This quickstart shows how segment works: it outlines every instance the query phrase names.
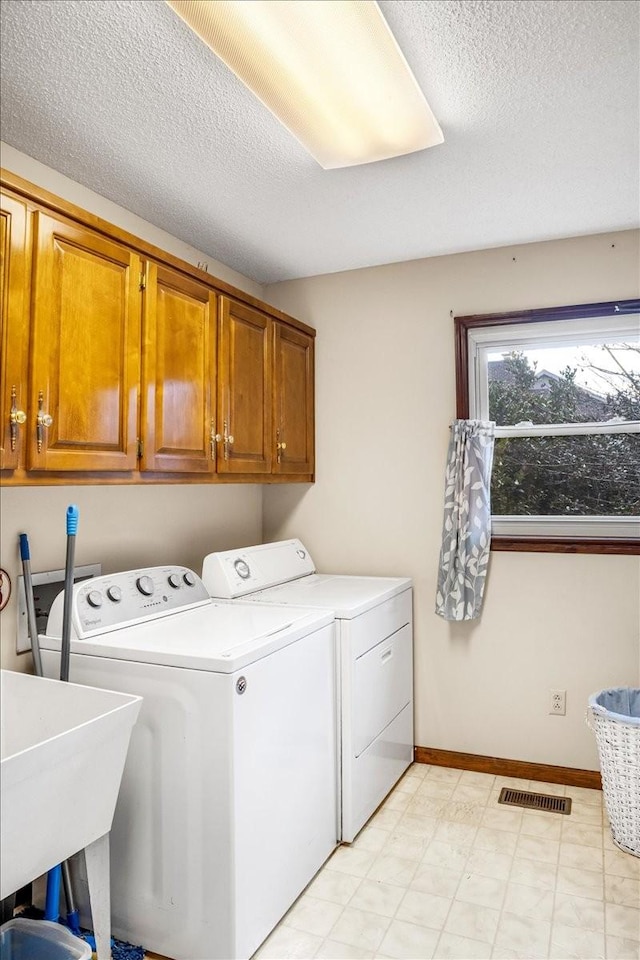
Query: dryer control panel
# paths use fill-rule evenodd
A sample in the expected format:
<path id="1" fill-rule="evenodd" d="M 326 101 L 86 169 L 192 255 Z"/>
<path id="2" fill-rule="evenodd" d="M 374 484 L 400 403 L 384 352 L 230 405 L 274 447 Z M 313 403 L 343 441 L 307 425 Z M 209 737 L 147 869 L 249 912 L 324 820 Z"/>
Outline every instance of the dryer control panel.
<path id="1" fill-rule="evenodd" d="M 210 603 L 209 595 L 200 578 L 190 569 L 180 566 L 166 566 L 140 569 L 101 576 L 75 585 L 73 591 L 72 616 L 72 635 L 80 639 L 161 617 L 179 610 Z M 63 616 L 64 590 L 54 600 L 47 624 L 47 637 L 61 637 Z"/>
<path id="2" fill-rule="evenodd" d="M 203 564 L 202 579 L 211 596 L 217 598 L 234 599 L 315 573 L 315 565 L 308 551 L 298 539 L 259 545 L 211 554 L 205 557 Z"/>

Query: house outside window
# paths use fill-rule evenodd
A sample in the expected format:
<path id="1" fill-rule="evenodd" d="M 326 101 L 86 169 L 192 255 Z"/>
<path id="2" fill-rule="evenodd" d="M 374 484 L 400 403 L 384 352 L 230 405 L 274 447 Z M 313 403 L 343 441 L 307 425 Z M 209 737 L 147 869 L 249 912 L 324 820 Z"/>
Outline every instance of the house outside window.
<path id="1" fill-rule="evenodd" d="M 456 318 L 456 357 L 458 416 L 496 421 L 496 436 L 492 482 L 492 533 L 494 549 L 542 549 L 580 552 L 640 553 L 640 300 L 526 311 L 521 313 Z"/>

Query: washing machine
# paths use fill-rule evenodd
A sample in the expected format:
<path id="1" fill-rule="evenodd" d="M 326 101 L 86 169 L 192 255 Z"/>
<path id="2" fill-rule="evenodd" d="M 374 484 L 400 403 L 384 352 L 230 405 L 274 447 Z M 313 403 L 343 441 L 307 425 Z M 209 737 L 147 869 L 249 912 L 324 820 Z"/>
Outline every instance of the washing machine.
<path id="1" fill-rule="evenodd" d="M 414 750 L 413 717 L 413 648 L 412 583 L 411 579 L 318 574 L 310 553 L 298 539 L 209 554 L 203 562 L 202 579 L 212 597 L 249 601 L 264 607 L 286 604 L 289 609 L 300 606 L 318 608 L 335 614 L 338 643 L 338 714 L 341 752 L 339 795 L 342 842 L 351 842 L 412 761 Z"/>
<path id="2" fill-rule="evenodd" d="M 335 661 L 335 633 L 332 613 L 212 601 L 197 574 L 183 567 L 165 566 L 112 574 L 76 584 L 73 595 L 70 680 L 144 696 L 141 712 L 133 733 L 111 836 L 112 930 L 118 937 L 177 960 L 226 960 L 251 956 L 336 847 L 338 838 Z M 41 644 L 46 675 L 58 676 L 63 595 L 55 599 Z"/>

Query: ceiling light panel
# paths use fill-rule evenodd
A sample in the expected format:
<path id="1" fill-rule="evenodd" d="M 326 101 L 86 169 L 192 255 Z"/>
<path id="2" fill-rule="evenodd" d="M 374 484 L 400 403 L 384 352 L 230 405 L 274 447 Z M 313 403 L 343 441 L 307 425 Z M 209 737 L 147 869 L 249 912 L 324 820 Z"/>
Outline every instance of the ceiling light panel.
<path id="1" fill-rule="evenodd" d="M 418 151 L 443 142 L 442 132 L 375 0 L 167 0 L 168 4 L 306 148 L 324 169 L 367 163 Z"/>

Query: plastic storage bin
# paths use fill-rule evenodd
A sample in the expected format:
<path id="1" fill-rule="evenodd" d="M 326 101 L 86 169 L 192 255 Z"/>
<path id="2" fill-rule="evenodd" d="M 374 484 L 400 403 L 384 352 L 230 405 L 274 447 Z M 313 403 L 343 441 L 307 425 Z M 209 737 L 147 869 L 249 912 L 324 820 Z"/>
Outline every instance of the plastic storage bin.
<path id="1" fill-rule="evenodd" d="M 596 737 L 600 760 L 604 799 L 614 842 L 624 851 L 640 858 L 640 688 L 613 688 L 600 691 L 589 698 L 589 723 Z"/>
<path id="2" fill-rule="evenodd" d="M 84 941 L 72 935 L 65 927 L 53 922 L 16 918 L 2 925 L 0 929 L 0 955 L 3 960 L 90 960 L 92 953 L 90 946 Z"/>

